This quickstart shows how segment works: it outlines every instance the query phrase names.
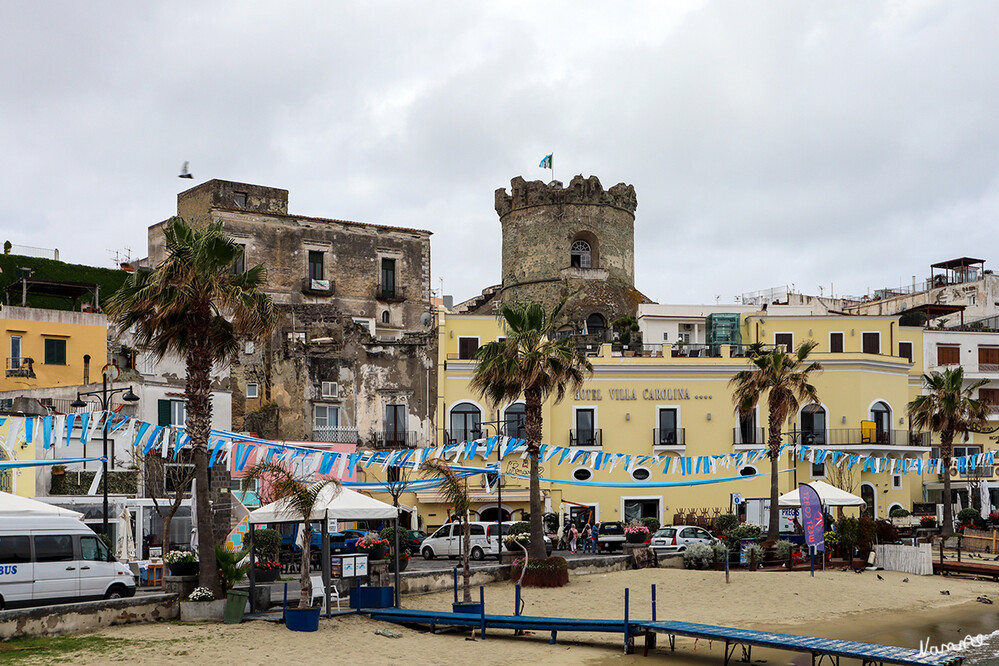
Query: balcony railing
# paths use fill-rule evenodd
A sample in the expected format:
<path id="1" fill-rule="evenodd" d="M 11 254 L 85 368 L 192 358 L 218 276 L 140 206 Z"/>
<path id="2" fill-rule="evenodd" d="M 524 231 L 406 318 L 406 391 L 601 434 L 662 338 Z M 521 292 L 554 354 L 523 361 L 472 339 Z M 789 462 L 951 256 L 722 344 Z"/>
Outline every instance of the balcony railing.
<path id="1" fill-rule="evenodd" d="M 764 428 L 740 428 L 733 428 L 733 443 L 747 445 L 764 445 L 767 441 L 766 439 L 767 435 Z"/>
<path id="2" fill-rule="evenodd" d="M 356 428 L 351 428 L 328 426 L 314 426 L 313 431 L 313 441 L 331 443 L 358 443 L 358 433 Z"/>
<path id="3" fill-rule="evenodd" d="M 571 429 L 569 437 L 570 446 L 602 446 L 602 431 L 599 429 Z"/>
<path id="4" fill-rule="evenodd" d="M 374 446 L 389 448 L 415 448 L 417 444 L 417 431 L 377 431 L 373 434 Z"/>
<path id="5" fill-rule="evenodd" d="M 685 446 L 685 428 L 673 428 L 669 429 L 657 428 L 653 430 L 653 446 Z"/>
<path id="6" fill-rule="evenodd" d="M 35 374 L 33 370 L 34 360 L 30 357 L 8 357 L 6 360 L 6 377 L 19 377 L 34 378 Z"/>
<path id="7" fill-rule="evenodd" d="M 460 429 L 444 430 L 443 433 L 445 443 L 458 443 L 472 441 L 483 438 L 485 436 L 481 428 L 458 428 Z"/>
<path id="8" fill-rule="evenodd" d="M 394 302 L 400 302 L 405 300 L 405 295 L 404 288 L 396 286 L 397 287 L 387 287 L 379 285 L 375 290 L 375 300 Z"/>
<path id="9" fill-rule="evenodd" d="M 866 429 L 854 428 L 843 428 L 812 432 L 795 431 L 786 434 L 785 441 L 795 441 L 800 444 L 810 446 L 834 445 L 839 446 L 881 445 L 900 446 L 930 446 L 930 432 L 914 432 L 906 430 L 885 430 L 877 432 Z"/>

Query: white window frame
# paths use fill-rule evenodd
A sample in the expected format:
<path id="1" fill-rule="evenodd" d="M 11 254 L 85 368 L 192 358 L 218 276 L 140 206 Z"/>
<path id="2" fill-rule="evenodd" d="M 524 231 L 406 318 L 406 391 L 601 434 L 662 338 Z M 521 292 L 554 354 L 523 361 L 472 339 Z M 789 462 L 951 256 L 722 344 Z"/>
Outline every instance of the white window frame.
<path id="1" fill-rule="evenodd" d="M 10 366 L 11 369 L 19 369 L 21 366 L 21 360 L 24 356 L 23 351 L 23 336 L 19 335 L 10 335 L 10 355 L 11 359 Z M 17 341 L 17 353 L 14 352 L 15 340 Z"/>
<path id="2" fill-rule="evenodd" d="M 340 398 L 339 384 L 338 382 L 330 381 L 322 381 L 320 384 L 320 398 L 325 399 L 335 400 Z"/>
<path id="3" fill-rule="evenodd" d="M 184 400 L 170 399 L 170 418 L 171 426 L 182 426 L 186 424 L 186 401 Z M 177 419 L 179 415 L 180 420 Z"/>
<path id="4" fill-rule="evenodd" d="M 593 431 L 596 432 L 600 430 L 599 421 L 599 410 L 597 405 L 580 404 L 582 405 L 574 405 L 572 409 L 572 416 L 571 429 L 574 431 L 578 430 L 577 425 L 577 412 L 580 410 L 593 410 Z M 571 447 L 575 450 L 592 450 L 597 451 L 602 450 L 603 446 L 602 437 L 600 446 L 581 446 L 575 445 Z"/>
<path id="5" fill-rule="evenodd" d="M 339 428 L 339 413 L 340 409 L 339 405 L 324 403 L 318 403 L 313 406 L 313 428 L 325 427 Z M 323 424 L 318 423 L 319 416 L 318 413 L 320 409 L 326 410 L 326 414 L 323 418 L 327 421 Z M 329 422 L 329 415 L 331 411 L 336 415 L 336 423 L 331 425 Z"/>
<path id="6" fill-rule="evenodd" d="M 825 462 L 821 463 L 809 462 L 810 476 L 811 479 L 823 479 L 827 478 L 827 466 Z M 816 475 L 814 465 L 822 464 L 822 475 Z"/>
<path id="7" fill-rule="evenodd" d="M 255 342 L 251 340 L 247 340 L 244 345 L 244 354 L 253 354 L 255 350 Z"/>
<path id="8" fill-rule="evenodd" d="M 660 411 L 665 409 L 674 410 L 676 414 L 676 423 L 675 427 L 677 431 L 683 430 L 682 421 L 682 412 L 681 405 L 677 404 L 662 404 L 655 406 L 654 419 L 654 429 L 658 430 L 660 427 Z M 685 449 L 686 444 L 677 443 L 670 445 L 662 445 L 656 442 L 653 447 L 653 452 L 681 450 Z"/>
<path id="9" fill-rule="evenodd" d="M 661 495 L 624 495 L 620 497 L 619 513 L 620 519 L 624 524 L 625 520 L 625 502 L 630 500 L 647 501 L 656 501 L 658 505 L 658 514 L 657 519 L 663 524 L 663 515 L 664 497 Z"/>
<path id="10" fill-rule="evenodd" d="M 259 387 L 258 383 L 254 382 L 248 382 L 246 385 L 245 395 L 247 399 L 255 399 L 259 398 Z"/>
<path id="11" fill-rule="evenodd" d="M 892 476 L 892 486 L 891 484 L 892 489 L 902 489 L 903 486 L 902 481 L 902 475 L 896 474 Z"/>
<path id="12" fill-rule="evenodd" d="M 476 342 L 476 350 L 482 346 L 480 336 L 461 335 L 457 336 L 458 343 L 457 341 L 456 355 L 459 360 L 474 360 L 474 356 L 470 359 L 461 359 L 461 341 L 467 339 L 474 339 Z"/>
<path id="13" fill-rule="evenodd" d="M 774 344 L 775 348 L 779 343 L 777 343 L 777 335 L 791 335 L 791 343 L 786 351 L 790 352 L 794 351 L 795 347 L 795 336 L 793 331 L 778 331 L 773 333 Z"/>

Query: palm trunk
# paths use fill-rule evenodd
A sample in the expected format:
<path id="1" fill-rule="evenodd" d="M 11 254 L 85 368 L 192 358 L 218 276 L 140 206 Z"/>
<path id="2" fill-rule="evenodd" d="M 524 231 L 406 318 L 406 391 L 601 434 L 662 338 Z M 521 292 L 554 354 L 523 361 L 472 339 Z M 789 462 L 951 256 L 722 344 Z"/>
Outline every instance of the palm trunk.
<path id="1" fill-rule="evenodd" d="M 950 469 L 953 453 L 953 439 L 954 433 L 950 430 L 945 430 L 941 432 L 941 456 L 944 462 L 943 479 L 943 507 L 942 516 L 941 535 L 945 536 L 949 536 L 954 533 L 953 524 L 953 508 Z"/>
<path id="2" fill-rule="evenodd" d="M 163 522 L 162 538 L 163 548 L 163 555 L 166 556 L 170 551 L 170 528 L 174 511 L 171 511 L 164 516 L 162 516 Z M 161 576 L 161 586 L 165 591 L 166 583 L 166 575 Z"/>
<path id="3" fill-rule="evenodd" d="M 540 392 L 535 389 L 525 390 L 525 427 L 530 466 L 530 557 L 535 559 L 542 560 L 546 558 L 546 550 L 544 541 L 543 512 L 539 473 L 539 448 L 542 435 L 542 404 Z"/>
<path id="4" fill-rule="evenodd" d="M 768 456 L 771 462 L 770 495 L 770 511 L 767 537 L 767 541 L 776 541 L 779 537 L 779 455 L 781 440 L 781 428 L 784 418 L 776 409 L 771 408 L 769 414 L 769 425 Z"/>
<path id="5" fill-rule="evenodd" d="M 312 590 L 311 589 L 311 540 L 312 534 L 311 523 L 306 522 L 302 524 L 305 526 L 303 537 L 304 539 L 301 551 L 301 563 L 300 584 L 301 588 L 299 608 L 311 607 Z"/>
<path id="6" fill-rule="evenodd" d="M 186 396 L 187 400 L 187 433 L 190 437 L 195 469 L 197 518 L 199 566 L 199 585 L 210 589 L 218 596 L 222 593 L 215 554 L 214 517 L 210 501 L 210 473 L 207 448 L 212 414 L 210 376 L 212 364 L 212 352 L 209 346 L 208 330 L 211 314 L 208 303 L 198 305 L 196 310 L 191 312 L 191 342 L 186 360 L 187 368 Z"/>

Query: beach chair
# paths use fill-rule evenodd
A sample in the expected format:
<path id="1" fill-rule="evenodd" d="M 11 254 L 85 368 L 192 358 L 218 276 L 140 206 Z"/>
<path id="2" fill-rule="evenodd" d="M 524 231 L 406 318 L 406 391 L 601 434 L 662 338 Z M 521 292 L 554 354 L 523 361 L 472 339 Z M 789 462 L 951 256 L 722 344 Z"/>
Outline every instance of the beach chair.
<path id="1" fill-rule="evenodd" d="M 312 595 L 310 601 L 310 605 L 315 603 L 316 598 L 321 599 L 321 604 L 324 608 L 323 609 L 325 612 L 325 603 L 326 597 L 325 588 L 323 584 L 322 575 L 311 575 L 310 578 L 312 590 Z M 336 586 L 331 582 L 331 589 L 330 593 L 331 599 L 335 599 L 337 606 L 337 611 L 340 611 L 340 605 L 341 601 Z"/>

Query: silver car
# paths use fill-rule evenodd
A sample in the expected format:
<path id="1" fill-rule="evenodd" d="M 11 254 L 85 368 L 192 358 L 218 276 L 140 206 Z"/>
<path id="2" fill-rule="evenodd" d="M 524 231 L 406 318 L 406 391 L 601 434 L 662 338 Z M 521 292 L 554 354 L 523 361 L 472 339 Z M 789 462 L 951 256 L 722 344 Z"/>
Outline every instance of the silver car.
<path id="1" fill-rule="evenodd" d="M 698 526 L 682 525 L 674 526 L 661 528 L 654 533 L 651 540 L 651 547 L 657 554 L 678 553 L 685 551 L 689 544 L 700 543 L 711 545 L 718 540 L 706 530 Z"/>

